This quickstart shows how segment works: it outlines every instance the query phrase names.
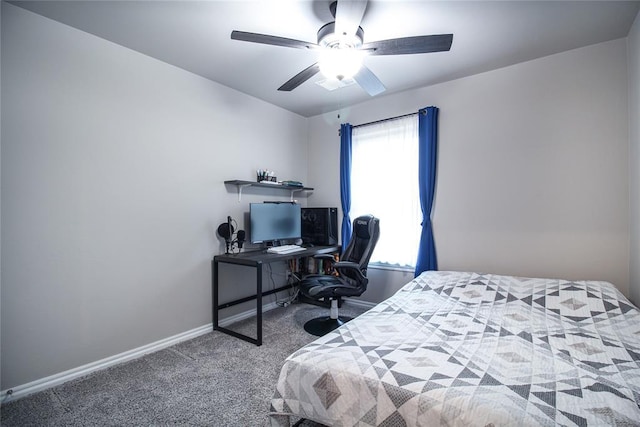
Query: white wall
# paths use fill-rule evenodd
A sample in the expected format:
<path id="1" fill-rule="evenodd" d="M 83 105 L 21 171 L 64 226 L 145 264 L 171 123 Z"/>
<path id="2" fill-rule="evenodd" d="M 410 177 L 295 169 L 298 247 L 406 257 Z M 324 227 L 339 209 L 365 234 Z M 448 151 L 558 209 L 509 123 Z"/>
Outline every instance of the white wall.
<path id="1" fill-rule="evenodd" d="M 605 279 L 640 299 L 639 231 L 637 219 L 631 225 L 631 262 L 629 258 L 629 208 L 636 219 L 639 211 L 638 172 L 640 168 L 638 128 L 638 18 L 626 47 L 631 59 L 627 84 L 624 40 L 610 42 L 399 95 L 378 98 L 358 106 L 307 120 L 176 68 L 2 2 L 2 139 L 1 176 L 1 366 L 3 390 L 135 348 L 211 322 L 210 258 L 223 249 L 213 231 L 229 214 L 240 221 L 250 201 L 281 198 L 277 193 L 249 192 L 239 204 L 233 189 L 221 185 L 227 179 L 252 179 L 256 167 L 271 167 L 288 179 L 297 179 L 316 187 L 308 205 L 339 206 L 337 126 L 344 120 L 356 124 L 414 111 L 429 104 L 441 107 L 439 174 L 434 223 L 440 268 L 538 276 Z M 411 274 L 370 269 L 371 287 L 362 299 L 379 302 L 411 278 Z M 233 281 L 238 293 L 253 286 L 253 275 L 231 270 L 224 277 Z M 628 131 L 631 135 L 632 205 L 628 204 Z"/>
<path id="2" fill-rule="evenodd" d="M 433 221 L 440 270 L 468 270 L 503 274 L 574 279 L 599 279 L 611 281 L 625 294 L 629 294 L 629 204 L 626 40 L 620 39 L 405 93 L 378 98 L 348 109 L 312 118 L 310 122 L 309 182 L 323 182 L 323 187 L 309 199 L 309 205 L 339 205 L 339 139 L 336 133 L 340 122 L 358 124 L 415 111 L 424 106 L 434 105 L 440 107 L 438 175 Z M 370 290 L 362 298 L 375 301 L 406 282 L 406 274 L 371 270 Z"/>
<path id="3" fill-rule="evenodd" d="M 151 58 L 2 2 L 2 238 L 1 365 L 3 390 L 76 367 L 211 323 L 211 257 L 222 250 L 214 229 L 230 215 L 240 221 L 250 201 L 263 200 L 264 195 L 247 195 L 239 205 L 235 191 L 222 184 L 227 179 L 254 179 L 255 169 L 268 166 L 288 178 L 306 182 L 306 119 Z M 252 274 L 239 274 L 233 287 L 254 289 Z"/>
<path id="4" fill-rule="evenodd" d="M 640 305 L 640 184 L 640 13 L 639 13 L 628 36 L 627 53 L 628 51 L 629 113 L 630 153 L 629 159 L 630 171 L 630 216 L 631 220 L 630 227 L 630 295 L 632 300 L 636 305 Z"/>

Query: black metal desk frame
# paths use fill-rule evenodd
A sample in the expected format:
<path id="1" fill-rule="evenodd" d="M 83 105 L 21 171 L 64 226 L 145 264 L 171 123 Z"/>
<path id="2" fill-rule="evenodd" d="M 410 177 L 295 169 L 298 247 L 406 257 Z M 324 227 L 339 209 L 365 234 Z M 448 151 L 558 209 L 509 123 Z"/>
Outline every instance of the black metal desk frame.
<path id="1" fill-rule="evenodd" d="M 263 292 L 262 281 L 263 264 L 286 261 L 299 258 L 310 257 L 320 254 L 335 253 L 339 252 L 341 246 L 318 246 L 307 248 L 305 250 L 282 255 L 266 252 L 266 250 L 259 250 L 243 252 L 236 254 L 225 254 L 213 256 L 212 266 L 213 329 L 254 344 L 258 346 L 262 345 L 262 297 L 288 289 L 292 285 L 287 285 Z M 240 265 L 256 268 L 256 294 L 220 304 L 219 299 L 219 287 L 218 272 L 220 263 Z M 242 334 L 219 325 L 219 310 L 256 299 L 256 315 L 257 321 L 256 338 Z"/>

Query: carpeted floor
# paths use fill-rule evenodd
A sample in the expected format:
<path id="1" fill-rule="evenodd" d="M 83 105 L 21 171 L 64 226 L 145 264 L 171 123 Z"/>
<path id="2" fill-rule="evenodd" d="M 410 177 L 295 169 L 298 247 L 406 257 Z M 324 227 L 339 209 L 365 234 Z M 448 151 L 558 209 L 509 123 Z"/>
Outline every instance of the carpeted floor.
<path id="1" fill-rule="evenodd" d="M 306 304 L 293 304 L 286 308 L 279 308 L 265 313 L 263 321 L 263 345 L 259 347 L 218 332 L 213 332 L 145 356 L 89 375 L 27 397 L 0 406 L 0 425 L 5 426 L 128 426 L 151 425 L 226 426 L 263 426 L 280 369 L 286 357 L 299 348 L 316 338 L 305 332 L 302 325 L 309 319 L 327 314 L 328 309 Z M 229 328 L 255 337 L 255 319 L 248 319 Z M 343 315 L 356 316 L 365 310 L 345 304 L 340 310 Z M 310 427 L 319 425 L 306 421 L 301 425 Z"/>

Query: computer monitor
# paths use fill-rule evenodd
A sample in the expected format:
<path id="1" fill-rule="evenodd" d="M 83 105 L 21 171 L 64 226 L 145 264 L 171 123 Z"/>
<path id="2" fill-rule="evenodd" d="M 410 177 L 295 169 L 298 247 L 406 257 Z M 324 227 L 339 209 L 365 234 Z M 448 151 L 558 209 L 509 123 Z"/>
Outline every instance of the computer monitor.
<path id="1" fill-rule="evenodd" d="M 263 203 L 250 203 L 250 240 L 252 244 L 265 243 L 273 243 L 278 244 L 281 240 L 301 239 L 301 206 L 295 203 L 285 202 L 267 202 Z"/>

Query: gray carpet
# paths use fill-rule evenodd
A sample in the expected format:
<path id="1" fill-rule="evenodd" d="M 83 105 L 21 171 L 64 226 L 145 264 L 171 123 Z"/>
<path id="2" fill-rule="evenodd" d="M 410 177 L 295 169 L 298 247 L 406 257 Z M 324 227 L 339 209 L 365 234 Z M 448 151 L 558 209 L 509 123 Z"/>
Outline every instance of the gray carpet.
<path id="1" fill-rule="evenodd" d="M 302 324 L 309 319 L 327 314 L 327 309 L 305 304 L 293 304 L 286 308 L 279 308 L 265 313 L 263 321 L 263 345 L 259 347 L 218 332 L 213 332 L 145 356 L 86 376 L 24 398 L 0 406 L 0 425 L 5 426 L 128 426 L 153 425 L 228 426 L 263 426 L 280 369 L 286 356 L 316 338 L 304 331 Z M 255 337 L 255 319 L 248 319 L 229 327 Z M 339 311 L 346 316 L 356 316 L 365 310 L 346 305 Z M 319 425 L 305 420 L 301 425 L 310 427 Z"/>

